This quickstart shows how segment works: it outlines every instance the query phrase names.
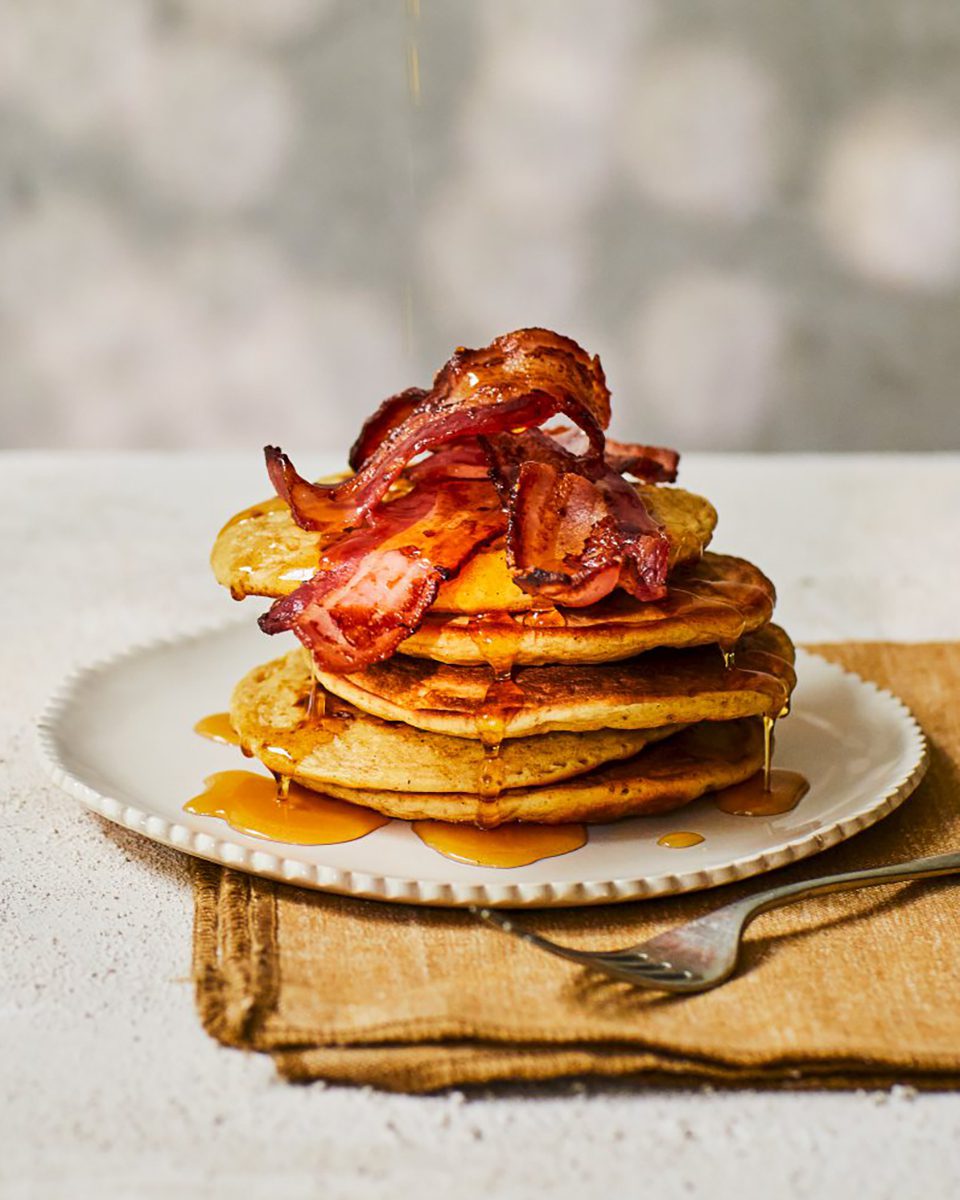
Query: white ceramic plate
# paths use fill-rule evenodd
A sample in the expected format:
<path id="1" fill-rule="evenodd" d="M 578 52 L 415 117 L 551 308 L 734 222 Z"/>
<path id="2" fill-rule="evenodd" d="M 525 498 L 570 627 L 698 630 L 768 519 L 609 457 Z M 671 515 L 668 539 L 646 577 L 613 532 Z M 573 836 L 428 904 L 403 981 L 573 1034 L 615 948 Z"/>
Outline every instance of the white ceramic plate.
<path id="1" fill-rule="evenodd" d="M 187 814 L 181 808 L 212 772 L 248 765 L 236 749 L 206 741 L 191 730 L 199 717 L 226 708 L 233 685 L 252 666 L 285 648 L 267 641 L 250 619 L 140 646 L 69 676 L 38 722 L 41 758 L 55 781 L 94 811 L 151 839 L 235 868 L 304 886 L 377 899 L 437 905 L 560 906 L 626 901 L 710 887 L 769 870 L 820 851 L 864 829 L 896 808 L 919 783 L 927 764 L 926 740 L 908 709 L 894 696 L 811 654 L 798 652 L 798 683 L 791 716 L 777 727 L 777 765 L 802 771 L 811 782 L 810 791 L 795 810 L 769 819 L 720 813 L 707 797 L 671 815 L 633 819 L 591 828 L 588 843 L 576 851 L 519 868 L 499 869 L 457 864 L 424 845 L 405 822 L 394 821 L 353 843 L 308 847 L 272 842 L 240 834 L 218 819 Z M 688 849 L 659 847 L 659 836 L 675 830 L 696 830 L 706 840 Z"/>

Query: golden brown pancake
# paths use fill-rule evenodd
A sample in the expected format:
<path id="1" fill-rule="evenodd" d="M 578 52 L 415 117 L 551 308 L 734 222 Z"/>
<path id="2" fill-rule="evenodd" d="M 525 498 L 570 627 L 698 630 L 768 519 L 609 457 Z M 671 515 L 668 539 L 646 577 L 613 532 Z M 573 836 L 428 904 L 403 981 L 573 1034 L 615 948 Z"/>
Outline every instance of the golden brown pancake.
<path id="1" fill-rule="evenodd" d="M 504 792 L 494 801 L 486 801 L 474 794 L 375 790 L 326 784 L 317 790 L 401 819 L 433 819 L 451 822 L 471 822 L 491 827 L 511 820 L 552 824 L 571 822 L 606 822 L 625 817 L 662 813 L 680 807 L 708 792 L 744 781 L 763 767 L 763 738 L 760 720 L 748 719 L 699 724 L 645 749 L 626 761 L 601 767 L 566 781 L 533 788 L 516 788 Z M 296 771 L 292 778 L 311 787 Z"/>
<path id="2" fill-rule="evenodd" d="M 728 645 L 770 621 L 775 601 L 774 585 L 755 567 L 743 559 L 706 552 L 700 561 L 681 565 L 670 575 L 668 596 L 662 601 L 641 602 L 618 589 L 600 602 L 583 608 L 553 608 L 525 613 L 515 619 L 504 613 L 490 617 L 446 614 L 430 610 L 417 631 L 400 646 L 402 653 L 450 664 L 477 665 L 496 660 L 496 651 L 519 666 L 553 663 L 597 663 L 618 660 L 659 647 L 689 647 L 719 642 Z"/>
<path id="3" fill-rule="evenodd" d="M 324 714 L 309 718 L 306 712 L 312 677 L 307 654 L 298 649 L 279 659 L 255 668 L 237 685 L 232 696 L 230 718 L 244 749 L 257 757 L 271 770 L 284 775 L 293 772 L 299 782 L 323 791 L 333 784 L 390 791 L 443 792 L 475 792 L 485 757 L 479 741 L 424 732 L 406 724 L 380 720 L 319 689 L 317 709 Z M 581 774 L 605 763 L 631 757 L 650 742 L 671 735 L 675 728 L 652 730 L 601 730 L 587 734 L 553 733 L 538 737 L 513 739 L 501 751 L 502 787 L 518 788 L 546 784 Z"/>
<path id="4" fill-rule="evenodd" d="M 296 526 L 284 501 L 274 497 L 236 515 L 221 529 L 210 557 L 215 576 L 237 599 L 250 595 L 277 597 L 287 595 L 317 572 L 322 547 L 343 534 L 340 528 L 315 533 Z M 503 541 L 475 553 L 456 577 L 443 583 L 431 611 L 470 613 L 493 611 L 527 611 L 535 607 L 535 599 L 520 590 L 513 582 L 507 567 Z M 637 484 L 637 489 L 652 517 L 662 525 L 670 541 L 670 566 L 697 559 L 709 542 L 718 517 L 707 500 L 675 487 Z"/>
<path id="5" fill-rule="evenodd" d="M 557 730 L 636 729 L 704 721 L 723 721 L 769 713 L 775 716 L 786 703 L 795 683 L 793 643 L 782 629 L 771 624 L 742 638 L 735 648 L 735 664 L 728 668 L 718 647 L 710 646 L 684 650 L 662 649 L 612 663 L 588 665 L 559 664 L 518 668 L 513 674 L 516 688 L 511 705 L 522 699 L 522 707 L 504 707 L 493 715 L 500 718 L 503 738 L 523 737 Z M 333 675 L 314 667 L 317 678 L 328 691 L 385 720 L 402 721 L 428 731 L 466 738 L 478 738 L 491 713 L 488 692 L 495 678 L 490 668 L 447 665 L 396 654 L 393 658 L 349 675 Z"/>

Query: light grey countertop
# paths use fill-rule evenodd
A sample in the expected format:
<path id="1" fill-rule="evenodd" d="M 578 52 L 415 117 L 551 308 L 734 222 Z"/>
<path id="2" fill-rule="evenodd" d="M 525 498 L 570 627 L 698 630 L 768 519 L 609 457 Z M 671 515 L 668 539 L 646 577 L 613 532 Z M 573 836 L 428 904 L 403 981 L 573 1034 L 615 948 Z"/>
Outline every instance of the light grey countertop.
<path id="1" fill-rule="evenodd" d="M 960 1096 L 912 1093 L 787 1094 L 561 1084 L 538 1090 L 409 1098 L 346 1088 L 294 1087 L 277 1081 L 270 1060 L 220 1048 L 199 1028 L 188 977 L 192 902 L 184 858 L 95 818 L 45 780 L 32 753 L 32 720 L 67 669 L 174 627 L 189 628 L 231 611 L 231 601 L 213 582 L 205 558 L 223 519 L 269 492 L 257 455 L 38 453 L 0 455 L 0 541 L 3 567 L 0 714 L 0 922 L 4 947 L 0 972 L 0 1193 L 7 1200 L 24 1197 L 326 1197 L 412 1195 L 593 1197 L 653 1191 L 660 1198 L 955 1196 L 960 1173 Z M 862 456 L 689 456 L 682 464 L 681 483 L 712 498 L 721 515 L 715 547 L 754 559 L 779 586 L 778 617 L 798 640 L 960 638 L 960 454 Z M 297 464 L 317 472 L 334 464 L 331 455 L 316 455 Z"/>

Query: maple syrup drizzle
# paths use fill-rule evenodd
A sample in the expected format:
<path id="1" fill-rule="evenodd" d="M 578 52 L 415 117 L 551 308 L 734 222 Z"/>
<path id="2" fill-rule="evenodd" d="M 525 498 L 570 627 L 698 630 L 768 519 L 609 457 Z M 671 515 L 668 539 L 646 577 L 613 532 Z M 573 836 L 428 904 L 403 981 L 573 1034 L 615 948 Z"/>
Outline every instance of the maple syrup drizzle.
<path id="1" fill-rule="evenodd" d="M 295 783 L 289 784 L 285 799 L 278 799 L 276 783 L 270 777 L 243 770 L 221 771 L 206 779 L 204 791 L 184 805 L 185 811 L 198 815 L 221 818 L 239 832 L 265 839 L 301 845 L 323 845 L 352 841 L 386 824 L 389 819 L 380 814 L 309 790 Z"/>
<path id="2" fill-rule="evenodd" d="M 765 713 L 762 717 L 763 727 L 763 736 L 764 758 L 762 777 L 764 791 L 770 791 L 771 776 L 772 738 L 775 719 Z"/>
<path id="3" fill-rule="evenodd" d="M 318 682 L 315 677 L 311 675 L 311 683 L 306 708 L 304 724 L 313 724 L 320 717 L 324 716 L 326 709 L 326 693 L 319 688 Z"/>
<path id="4" fill-rule="evenodd" d="M 226 712 L 219 712 L 201 718 L 193 727 L 194 731 L 201 736 L 222 744 L 239 745 L 240 739 L 230 720 L 230 714 Z"/>
<path id="5" fill-rule="evenodd" d="M 690 619 L 696 618 L 698 626 L 707 631 L 720 646 L 726 662 L 728 652 L 732 655 L 732 649 L 746 631 L 745 601 L 748 585 L 718 582 L 696 579 L 694 587 L 688 588 L 670 585 L 666 599 L 662 605 L 664 616 L 680 610 Z"/>
<path id="6" fill-rule="evenodd" d="M 477 781 L 478 806 L 476 820 L 480 828 L 491 828 L 499 823 L 497 801 L 503 789 L 504 771 L 501 748 L 509 716 L 524 706 L 524 694 L 512 677 L 522 635 L 522 626 L 510 613 L 500 612 L 491 614 L 480 614 L 470 619 L 468 630 L 478 651 L 493 673 L 493 677 L 476 712 L 475 726 L 484 754 Z"/>
<path id="7" fill-rule="evenodd" d="M 411 236 L 416 229 L 420 203 L 416 167 L 417 158 L 416 143 L 419 110 L 422 102 L 421 67 L 419 44 L 420 20 L 420 0 L 406 0 L 406 30 L 405 49 L 408 104 L 406 123 L 407 184 L 404 201 L 404 222 Z M 415 314 L 415 273 L 408 259 L 400 293 L 401 321 L 401 339 L 404 352 L 410 358 L 414 358 L 416 345 Z"/>
<path id="8" fill-rule="evenodd" d="M 767 786 L 765 786 L 764 773 L 759 771 L 745 781 L 722 790 L 714 794 L 714 803 L 722 812 L 742 816 L 772 816 L 790 811 L 796 807 L 809 789 L 809 783 L 803 775 L 795 771 L 776 768 L 771 771 Z"/>
<path id="9" fill-rule="evenodd" d="M 424 843 L 444 856 L 459 862 L 486 867 L 510 868 L 528 865 L 546 858 L 566 854 L 583 846 L 587 840 L 587 828 L 580 824 L 559 825 L 507 824 L 488 829 L 433 820 L 421 820 L 412 822 L 412 829 Z"/>
<path id="10" fill-rule="evenodd" d="M 554 606 L 529 610 L 523 614 L 522 621 L 523 625 L 534 629 L 547 628 L 561 628 L 567 626 L 567 621 L 562 611 Z"/>
<path id="11" fill-rule="evenodd" d="M 688 848 L 701 843 L 705 840 L 704 836 L 692 831 L 678 831 L 665 834 L 658 839 L 657 845 L 675 849 Z"/>

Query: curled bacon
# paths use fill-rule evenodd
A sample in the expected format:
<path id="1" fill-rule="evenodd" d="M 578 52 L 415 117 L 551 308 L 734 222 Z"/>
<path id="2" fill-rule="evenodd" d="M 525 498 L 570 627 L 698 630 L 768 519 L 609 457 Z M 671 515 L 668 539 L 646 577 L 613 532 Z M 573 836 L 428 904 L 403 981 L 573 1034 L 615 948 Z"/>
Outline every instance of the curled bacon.
<path id="1" fill-rule="evenodd" d="M 268 634 L 291 628 L 327 671 L 351 671 L 389 656 L 417 626 L 443 580 L 456 573 L 471 554 L 506 531 L 509 563 L 518 586 L 563 604 L 583 606 L 602 598 L 619 584 L 641 600 L 664 595 L 669 543 L 622 472 L 650 481 L 673 480 L 678 459 L 674 451 L 605 441 L 604 431 L 610 419 L 609 394 L 600 364 L 571 340 L 542 329 L 527 329 L 503 336 L 481 350 L 458 349 L 427 391 L 413 387 L 385 401 L 364 425 L 349 458 L 357 474 L 337 484 L 317 485 L 303 479 L 279 448 L 266 447 L 268 471 L 275 488 L 302 528 L 343 532 L 327 543 L 320 571 L 293 594 L 276 602 L 260 623 Z M 574 424 L 551 437 L 537 428 L 558 414 Z"/>
<path id="2" fill-rule="evenodd" d="M 433 479 L 428 486 L 416 486 L 407 494 L 380 506 L 368 524 L 345 535 L 326 550 L 319 573 L 291 594 L 279 600 L 259 619 L 260 628 L 269 635 L 291 629 L 325 671 L 347 673 L 387 658 L 416 629 L 444 579 L 452 577 L 477 548 L 502 535 L 505 523 L 495 490 L 488 480 Z"/>
<path id="3" fill-rule="evenodd" d="M 645 482 L 655 483 L 676 481 L 680 454 L 671 449 L 616 441 L 607 437 L 605 449 L 605 459 L 609 467 L 618 474 L 627 473 Z"/>
<path id="4" fill-rule="evenodd" d="M 428 394 L 426 390 L 418 387 L 411 387 L 383 401 L 376 411 L 365 421 L 358 436 L 351 449 L 348 458 L 349 465 L 354 470 L 358 470 L 391 430 L 405 421 L 426 398 Z"/>
<path id="5" fill-rule="evenodd" d="M 635 488 L 620 476 L 615 468 L 592 455 L 576 456 L 540 429 L 483 439 L 496 484 L 509 509 L 507 554 L 514 580 L 520 588 L 571 607 L 595 603 L 619 584 L 639 599 L 655 599 L 664 596 L 670 543 L 658 525 L 652 520 Z"/>
<path id="6" fill-rule="evenodd" d="M 380 502 L 407 463 L 422 453 L 457 439 L 537 426 L 561 413 L 582 430 L 596 454 L 603 454 L 604 429 L 610 418 L 609 394 L 599 362 L 571 340 L 542 329 L 526 329 L 502 336 L 482 350 L 459 349 L 435 377 L 433 387 L 418 400 L 413 389 L 389 399 L 366 425 L 351 453 L 358 472 L 341 483 L 329 485 L 304 484 L 316 492 L 316 503 L 307 501 L 299 485 L 300 510 L 338 518 L 351 525 Z"/>
<path id="7" fill-rule="evenodd" d="M 673 449 L 616 441 L 608 436 L 605 440 L 604 458 L 608 466 L 618 473 L 627 473 L 644 482 L 653 483 L 672 482 L 676 480 L 680 455 Z M 581 457 L 590 452 L 590 445 L 579 429 L 566 426 L 553 426 L 544 431 L 563 448 Z"/>
<path id="8" fill-rule="evenodd" d="M 296 523 L 306 530 L 317 530 L 339 525 L 346 531 L 350 514 L 344 507 L 336 502 L 329 487 L 312 483 L 300 476 L 288 456 L 277 447 L 267 446 L 264 451 L 268 475 L 278 496 L 286 502 Z"/>

